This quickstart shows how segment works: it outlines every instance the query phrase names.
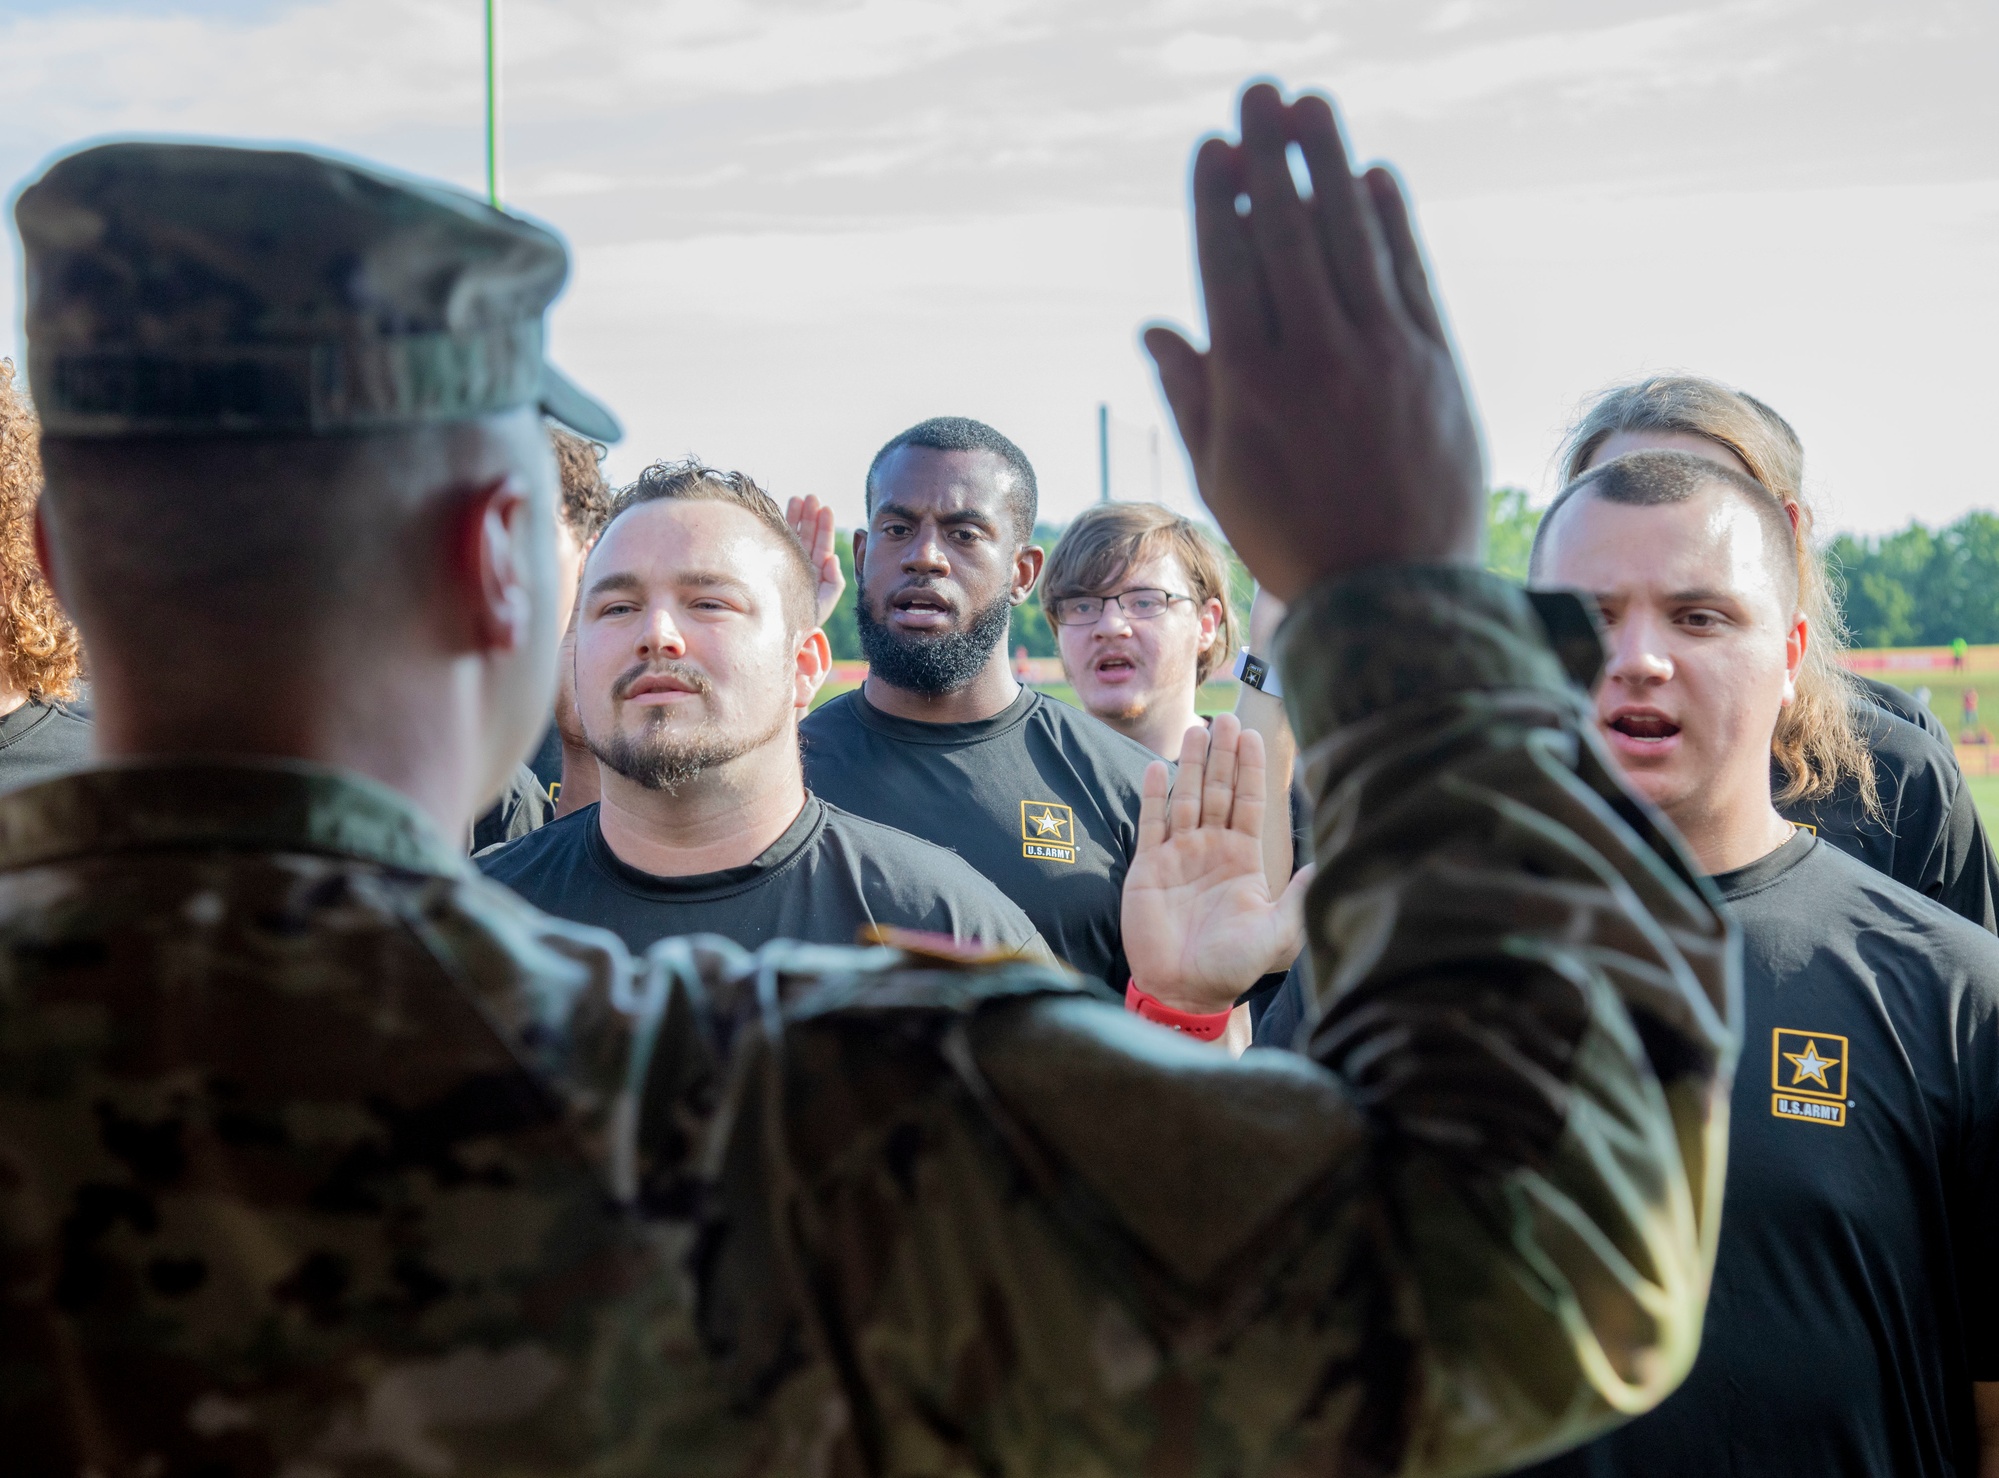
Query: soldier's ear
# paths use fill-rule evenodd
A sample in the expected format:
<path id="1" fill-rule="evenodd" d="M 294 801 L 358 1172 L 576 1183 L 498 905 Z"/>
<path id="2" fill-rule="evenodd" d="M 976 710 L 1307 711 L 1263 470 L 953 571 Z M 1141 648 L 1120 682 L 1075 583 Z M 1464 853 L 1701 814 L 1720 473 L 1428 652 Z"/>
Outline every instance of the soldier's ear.
<path id="1" fill-rule="evenodd" d="M 448 518 L 446 537 L 456 645 L 468 653 L 485 654 L 520 650 L 532 644 L 536 622 L 542 615 L 537 602 L 551 598 L 554 592 L 540 590 L 535 579 L 534 504 L 524 484 L 509 473 L 461 487 L 447 495 Z"/>

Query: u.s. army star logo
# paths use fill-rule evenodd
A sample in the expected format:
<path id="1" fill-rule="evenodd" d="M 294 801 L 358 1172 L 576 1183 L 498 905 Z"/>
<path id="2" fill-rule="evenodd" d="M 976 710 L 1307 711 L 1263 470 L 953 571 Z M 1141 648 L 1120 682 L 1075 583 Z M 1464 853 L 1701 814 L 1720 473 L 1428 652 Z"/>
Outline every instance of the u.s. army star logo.
<path id="1" fill-rule="evenodd" d="M 1846 1124 L 1850 1075 L 1850 1043 L 1846 1036 L 1791 1029 L 1774 1029 L 1772 1047 L 1772 1115 L 1842 1128 Z"/>
<path id="2" fill-rule="evenodd" d="M 1075 863 L 1077 855 L 1077 840 L 1073 811 L 1069 806 L 1052 802 L 1023 800 L 1021 804 L 1021 831 L 1024 857 L 1036 859 Z"/>

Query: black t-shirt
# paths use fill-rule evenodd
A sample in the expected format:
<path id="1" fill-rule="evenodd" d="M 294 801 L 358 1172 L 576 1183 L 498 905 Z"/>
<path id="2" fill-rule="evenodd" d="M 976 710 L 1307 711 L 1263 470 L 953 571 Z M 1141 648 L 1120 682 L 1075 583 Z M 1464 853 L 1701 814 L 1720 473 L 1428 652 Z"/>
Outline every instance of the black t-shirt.
<path id="1" fill-rule="evenodd" d="M 1024 914 L 964 862 L 941 849 L 808 796 L 798 818 L 770 848 L 749 864 L 713 873 L 669 878 L 648 874 L 620 860 L 603 839 L 594 803 L 477 859 L 480 869 L 548 914 L 613 930 L 636 952 L 665 937 L 697 933 L 720 934 L 749 949 L 780 937 L 818 944 L 853 944 L 862 925 L 880 924 L 950 936 L 963 944 L 978 941 L 997 948 L 1036 950 L 1034 929 Z"/>
<path id="2" fill-rule="evenodd" d="M 1952 750 L 1915 726 L 1873 705 L 1860 707 L 1862 735 L 1873 754 L 1883 817 L 1878 821 L 1863 814 L 1855 786 L 1845 782 L 1824 800 L 1779 807 L 1786 820 L 1809 826 L 1839 849 L 1992 932 L 1999 932 L 1999 868 Z M 1782 777 L 1773 764 L 1773 788 L 1782 786 Z"/>
<path id="3" fill-rule="evenodd" d="M 830 802 L 955 851 L 1022 908 L 1058 958 L 1122 996 L 1129 975 L 1121 940 L 1121 891 L 1135 849 L 1143 773 L 1156 757 L 1150 750 L 1078 710 L 1025 688 L 1013 704 L 991 719 L 968 723 L 934 724 L 897 718 L 872 707 L 858 690 L 833 699 L 814 712 L 802 726 L 807 784 Z"/>
<path id="4" fill-rule="evenodd" d="M 1949 749 L 1951 745 L 1950 734 L 1934 711 L 1908 691 L 1880 680 L 1856 675 L 1855 679 L 1866 699 L 1874 705 L 1918 727 Z M 1950 754 L 1955 765 L 1955 757 L 1953 749 Z"/>
<path id="5" fill-rule="evenodd" d="M 1833 846 L 1989 931 L 1999 933 L 1999 866 L 1952 750 L 1922 730 L 1874 704 L 1860 710 L 1861 734 L 1873 753 L 1882 818 L 1868 818 L 1860 804 L 1856 785 L 1846 782 L 1824 799 L 1779 807 L 1785 819 L 1810 828 Z M 1307 1011 L 1301 960 L 1256 1018 L 1255 1044 L 1290 1049 Z M 1772 788 L 1782 787 L 1783 777 L 1773 761 Z"/>
<path id="6" fill-rule="evenodd" d="M 12 791 L 86 767 L 91 761 L 91 723 L 77 706 L 60 703 L 43 703 L 30 700 L 0 719 L 0 792 Z"/>
<path id="7" fill-rule="evenodd" d="M 1589 1446 L 1528 1471 L 1538 1474 L 1676 1478 L 1692 1475 L 1817 1478 L 1973 1474 L 1978 1468 L 1971 1382 L 1999 1379 L 1999 981 L 1999 941 L 1801 831 L 1775 853 L 1716 881 L 1743 927 L 1745 1036 L 1731 1103 L 1730 1145 L 1718 1257 L 1700 1353 L 1688 1381 L 1654 1411 Z"/>

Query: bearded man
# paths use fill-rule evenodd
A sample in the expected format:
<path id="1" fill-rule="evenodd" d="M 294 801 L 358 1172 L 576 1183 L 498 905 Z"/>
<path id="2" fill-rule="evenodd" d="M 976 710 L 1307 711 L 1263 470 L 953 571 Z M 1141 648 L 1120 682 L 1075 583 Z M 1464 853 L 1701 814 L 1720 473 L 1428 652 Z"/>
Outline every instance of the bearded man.
<path id="1" fill-rule="evenodd" d="M 990 425 L 947 416 L 924 422 L 891 439 L 874 458 L 866 479 L 867 528 L 854 531 L 858 626 L 870 669 L 862 688 L 825 704 L 804 723 L 806 778 L 813 791 L 836 805 L 954 850 L 1019 905 L 1060 959 L 1121 994 L 1130 976 L 1120 926 L 1121 891 L 1137 847 L 1141 788 L 1152 751 L 1086 715 L 1019 684 L 1010 668 L 1008 636 L 1011 609 L 1027 600 L 1043 571 L 1044 550 L 1033 543 L 1038 491 L 1032 466 L 1020 448 Z"/>
<path id="2" fill-rule="evenodd" d="M 583 569 L 572 656 L 577 718 L 601 779 L 601 800 L 480 858 L 483 871 L 556 916 L 609 928 L 635 950 L 674 934 L 718 933 L 750 948 L 775 938 L 850 945 L 870 925 L 917 930 L 1000 951 L 1044 953 L 1027 917 L 966 863 L 943 849 L 827 804 L 804 789 L 797 728 L 830 667 L 829 648 L 815 616 L 813 571 L 773 499 L 746 476 L 685 462 L 651 466 L 620 496 Z"/>

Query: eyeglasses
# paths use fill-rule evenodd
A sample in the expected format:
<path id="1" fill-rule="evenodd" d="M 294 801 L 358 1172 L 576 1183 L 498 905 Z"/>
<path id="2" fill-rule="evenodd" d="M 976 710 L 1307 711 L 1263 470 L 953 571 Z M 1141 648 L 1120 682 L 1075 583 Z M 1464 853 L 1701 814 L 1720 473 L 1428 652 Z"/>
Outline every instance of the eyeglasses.
<path id="1" fill-rule="evenodd" d="M 1153 620 L 1163 614 L 1173 602 L 1193 599 L 1189 596 L 1158 589 L 1131 589 L 1109 596 L 1076 596 L 1059 598 L 1051 603 L 1050 614 L 1055 624 L 1069 626 L 1094 625 L 1100 618 L 1106 605 L 1115 605 L 1129 621 Z"/>

